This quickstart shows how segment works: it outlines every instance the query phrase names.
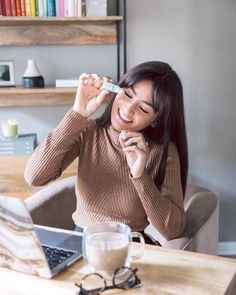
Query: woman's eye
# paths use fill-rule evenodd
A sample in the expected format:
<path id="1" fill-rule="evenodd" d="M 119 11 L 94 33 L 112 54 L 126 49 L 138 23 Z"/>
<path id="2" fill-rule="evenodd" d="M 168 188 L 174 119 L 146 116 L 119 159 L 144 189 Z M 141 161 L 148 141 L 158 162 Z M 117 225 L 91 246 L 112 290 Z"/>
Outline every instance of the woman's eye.
<path id="1" fill-rule="evenodd" d="M 145 110 L 140 106 L 140 110 L 143 112 L 147 114 L 148 112 Z"/>
<path id="2" fill-rule="evenodd" d="M 127 96 L 128 98 L 132 98 L 132 97 L 128 92 L 124 91 L 126 97 Z"/>

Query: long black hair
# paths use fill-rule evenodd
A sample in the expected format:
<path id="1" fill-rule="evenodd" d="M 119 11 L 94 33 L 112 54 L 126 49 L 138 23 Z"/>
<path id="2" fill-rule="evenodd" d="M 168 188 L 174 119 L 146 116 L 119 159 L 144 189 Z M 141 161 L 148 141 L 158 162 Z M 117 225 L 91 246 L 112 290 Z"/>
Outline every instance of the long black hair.
<path id="1" fill-rule="evenodd" d="M 155 182 L 160 190 L 165 175 L 167 158 L 168 156 L 168 148 L 170 141 L 174 142 L 177 148 L 179 154 L 181 171 L 181 180 L 183 192 L 185 194 L 187 180 L 188 162 L 188 155 L 187 140 L 185 122 L 185 116 L 183 98 L 183 91 L 181 82 L 175 71 L 166 63 L 158 61 L 150 61 L 138 65 L 130 70 L 123 76 L 118 85 L 122 88 L 128 88 L 142 81 L 147 80 L 152 82 L 152 86 L 154 110 L 158 113 L 156 120 L 153 124 L 145 128 L 142 132 L 147 141 L 157 143 L 163 145 L 163 151 L 160 163 L 158 174 Z M 114 95 L 101 117 L 95 120 L 100 127 L 108 127 L 111 123 L 111 113 L 112 105 L 116 95 Z"/>

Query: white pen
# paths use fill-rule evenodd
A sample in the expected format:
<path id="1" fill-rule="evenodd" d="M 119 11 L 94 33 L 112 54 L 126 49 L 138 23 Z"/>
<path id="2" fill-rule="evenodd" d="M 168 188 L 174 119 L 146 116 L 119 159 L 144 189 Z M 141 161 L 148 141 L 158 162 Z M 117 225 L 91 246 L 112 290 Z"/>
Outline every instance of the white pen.
<path id="1" fill-rule="evenodd" d="M 115 93 L 121 93 L 123 91 L 122 88 L 119 87 L 119 86 L 109 82 L 105 82 L 102 86 L 102 88 Z"/>

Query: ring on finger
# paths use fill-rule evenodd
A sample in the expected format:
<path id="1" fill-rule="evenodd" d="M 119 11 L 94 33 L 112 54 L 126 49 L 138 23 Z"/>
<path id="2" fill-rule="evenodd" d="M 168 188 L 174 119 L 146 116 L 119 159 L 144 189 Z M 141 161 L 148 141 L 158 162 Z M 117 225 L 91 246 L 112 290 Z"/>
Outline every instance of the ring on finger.
<path id="1" fill-rule="evenodd" d="M 145 141 L 144 143 L 140 144 L 140 148 L 144 149 L 145 151 L 148 147 L 148 142 Z"/>
<path id="2" fill-rule="evenodd" d="M 148 142 L 145 141 L 144 144 L 144 149 L 147 149 L 148 147 Z"/>

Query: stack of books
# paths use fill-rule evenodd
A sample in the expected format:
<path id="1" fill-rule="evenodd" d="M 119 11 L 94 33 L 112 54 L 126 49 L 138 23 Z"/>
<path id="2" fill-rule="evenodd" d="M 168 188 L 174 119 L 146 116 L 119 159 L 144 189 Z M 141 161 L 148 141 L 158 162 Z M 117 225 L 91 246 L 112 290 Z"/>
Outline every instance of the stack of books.
<path id="1" fill-rule="evenodd" d="M 13 138 L 9 137 L 0 136 L 0 155 L 23 155 L 32 154 L 37 145 L 37 135 L 34 133 L 30 134 L 25 134 L 17 135 L 19 136 Z"/>
<path id="2" fill-rule="evenodd" d="M 7 16 L 41 16 L 39 17 L 48 16 L 72 17 L 91 16 L 107 16 L 107 0 L 0 0 L 0 15 Z"/>

